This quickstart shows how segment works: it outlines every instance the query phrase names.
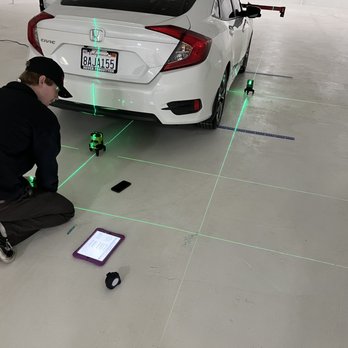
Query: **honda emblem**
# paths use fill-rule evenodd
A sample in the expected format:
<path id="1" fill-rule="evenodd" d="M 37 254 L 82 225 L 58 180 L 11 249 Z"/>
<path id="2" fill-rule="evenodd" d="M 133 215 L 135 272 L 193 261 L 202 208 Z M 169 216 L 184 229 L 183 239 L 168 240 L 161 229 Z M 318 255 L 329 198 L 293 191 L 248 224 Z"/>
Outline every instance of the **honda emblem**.
<path id="1" fill-rule="evenodd" d="M 104 40 L 105 32 L 103 29 L 91 29 L 90 32 L 90 40 L 94 42 L 100 42 Z"/>

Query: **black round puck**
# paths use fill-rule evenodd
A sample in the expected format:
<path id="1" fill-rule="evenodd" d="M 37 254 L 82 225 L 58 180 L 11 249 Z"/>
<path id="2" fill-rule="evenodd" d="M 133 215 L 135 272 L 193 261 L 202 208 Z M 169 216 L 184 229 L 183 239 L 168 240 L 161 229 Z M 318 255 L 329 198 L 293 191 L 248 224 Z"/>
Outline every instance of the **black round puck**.
<path id="1" fill-rule="evenodd" d="M 121 279 L 119 273 L 117 272 L 109 272 L 106 277 L 105 282 L 107 288 L 112 289 L 113 289 L 121 283 Z"/>

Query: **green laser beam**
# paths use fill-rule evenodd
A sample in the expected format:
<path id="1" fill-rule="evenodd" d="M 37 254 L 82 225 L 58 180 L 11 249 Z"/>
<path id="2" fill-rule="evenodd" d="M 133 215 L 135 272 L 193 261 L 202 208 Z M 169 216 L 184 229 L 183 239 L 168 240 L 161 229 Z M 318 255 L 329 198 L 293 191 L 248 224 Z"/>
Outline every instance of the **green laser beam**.
<path id="1" fill-rule="evenodd" d="M 287 101 L 304 103 L 309 104 L 320 105 L 327 106 L 338 107 L 340 108 L 345 107 L 344 105 L 334 104 L 319 102 L 307 100 L 297 99 L 293 98 L 289 98 L 278 96 L 266 95 L 262 95 L 262 97 L 272 99 L 276 99 L 283 100 Z"/>
<path id="2" fill-rule="evenodd" d="M 79 113 L 83 114 L 91 116 L 90 115 L 97 117 L 106 117 L 104 115 L 100 114 L 95 114 L 94 116 L 94 112 L 88 112 L 84 111 L 83 113 L 82 111 Z"/>
<path id="3" fill-rule="evenodd" d="M 92 160 L 96 155 L 97 154 L 94 154 L 79 167 L 67 178 L 58 186 L 58 190 L 59 189 L 63 186 L 70 180 Z M 121 134 L 134 122 L 132 121 L 130 121 L 127 125 L 112 138 L 107 144 L 108 144 L 118 137 Z"/>
<path id="4" fill-rule="evenodd" d="M 79 167 L 69 176 L 58 186 L 58 190 L 59 189 L 63 186 L 71 179 L 84 167 L 92 160 L 92 158 L 96 156 L 96 154 L 94 154 Z"/>
<path id="5" fill-rule="evenodd" d="M 315 192 L 306 191 L 287 187 L 285 186 L 280 186 L 259 182 L 221 175 L 220 174 L 220 179 L 224 179 L 249 184 L 255 185 L 281 190 L 308 195 L 310 195 L 322 198 L 326 198 L 341 201 L 348 202 L 348 199 L 322 194 Z M 218 174 L 215 174 L 206 172 L 198 171 L 176 166 L 167 165 L 162 163 L 156 162 L 137 159 L 124 156 L 118 156 L 118 158 L 141 163 L 157 166 L 169 168 L 182 171 L 188 172 L 192 172 L 198 174 L 212 176 L 217 178 Z"/>
<path id="6" fill-rule="evenodd" d="M 97 112 L 96 90 L 96 88 L 95 83 L 92 83 L 91 86 L 92 103 L 93 109 L 93 115 L 96 116 Z M 93 42 L 93 46 L 97 51 L 96 62 L 101 61 L 99 60 L 100 56 L 100 47 L 98 47 L 96 37 L 95 37 Z M 95 72 L 95 77 L 98 78 L 99 78 L 100 73 L 101 72 L 97 64 Z M 93 18 L 93 29 L 98 29 L 98 24 L 96 18 Z"/>
<path id="7" fill-rule="evenodd" d="M 170 310 L 166 321 L 163 330 L 161 337 L 160 336 L 159 346 L 162 346 L 162 342 L 166 333 L 170 320 L 174 311 L 175 306 L 179 297 L 183 283 L 186 278 L 186 275 L 190 266 L 192 258 L 198 242 L 198 238 L 195 239 L 195 240 L 188 259 L 186 263 L 186 266 L 183 274 L 182 275 L 180 283 L 177 290 Z"/>
<path id="8" fill-rule="evenodd" d="M 167 168 L 174 169 L 182 171 L 190 172 L 198 174 L 213 176 L 218 176 L 215 174 L 209 173 L 180 167 L 164 164 L 160 163 L 137 159 L 123 156 L 118 156 L 118 158 L 128 160 L 137 162 L 147 164 L 164 167 Z"/>
<path id="9" fill-rule="evenodd" d="M 224 166 L 228 155 L 230 151 L 234 138 L 239 126 L 240 121 L 244 114 L 248 103 L 248 98 L 246 98 L 244 102 L 235 127 L 232 136 L 219 172 L 217 177 L 215 181 L 214 187 L 211 194 L 206 208 L 203 216 L 201 224 L 198 231 L 198 236 L 201 231 L 206 218 L 207 213 L 210 207 L 213 195 L 215 194 L 216 188 Z M 160 345 L 165 334 L 175 305 L 181 288 L 185 277 L 186 272 L 191 262 L 192 257 L 197 245 L 198 237 L 194 243 L 188 260 L 186 266 L 184 275 L 182 278 L 174 300 L 172 307 L 161 336 Z"/>
<path id="10" fill-rule="evenodd" d="M 94 39 L 93 45 L 94 43 L 94 48 L 98 49 L 97 50 L 97 58 L 96 62 L 100 62 L 99 57 L 100 59 L 100 47 L 98 47 L 96 37 Z M 95 29 L 98 29 L 99 25 L 98 26 L 97 19 L 95 18 L 93 18 L 93 25 Z M 100 70 L 97 64 L 96 69 L 96 76 L 98 79 L 100 72 Z"/>
<path id="11" fill-rule="evenodd" d="M 300 260 L 313 262 L 336 267 L 341 268 L 348 269 L 348 266 L 338 264 L 330 262 L 312 258 L 290 253 L 288 253 L 273 249 L 261 247 L 256 245 L 239 242 L 205 234 L 200 233 L 171 226 L 163 224 L 155 223 L 141 219 L 131 218 L 114 214 L 107 213 L 96 210 L 74 206 L 76 210 L 78 210 L 90 213 L 133 222 L 142 223 L 144 224 L 181 232 L 199 237 L 205 238 L 209 239 L 228 243 L 256 250 L 263 251 L 274 254 L 279 255 L 295 258 Z"/>
<path id="12" fill-rule="evenodd" d="M 99 211 L 86 208 L 78 207 L 75 206 L 75 209 L 104 216 L 106 216 L 119 219 L 124 220 L 141 223 L 162 228 L 173 230 L 190 234 L 195 234 L 194 232 L 179 228 L 167 225 L 152 222 L 145 220 L 134 218 L 127 217 L 109 213 Z"/>
<path id="13" fill-rule="evenodd" d="M 78 148 L 70 146 L 65 145 L 61 145 L 62 148 L 66 148 L 70 149 L 79 150 Z"/>
<path id="14" fill-rule="evenodd" d="M 96 101 L 96 96 L 95 83 L 92 83 L 91 86 L 92 101 L 93 111 L 93 116 L 96 116 L 97 112 Z"/>
<path id="15" fill-rule="evenodd" d="M 120 131 L 113 137 L 107 142 L 104 144 L 108 145 L 109 144 L 116 138 L 126 130 L 134 121 L 133 120 L 131 121 Z"/>
<path id="16" fill-rule="evenodd" d="M 236 125 L 234 128 L 231 139 L 226 152 L 222 163 L 218 174 L 211 194 L 206 208 L 204 213 L 200 227 L 198 233 L 202 232 L 201 231 L 206 218 L 206 216 L 211 204 L 214 193 L 215 195 L 216 188 L 220 178 L 223 169 L 229 153 L 230 151 L 241 120 L 245 113 L 246 109 L 248 105 L 248 97 L 245 97 L 242 108 L 238 117 Z"/>

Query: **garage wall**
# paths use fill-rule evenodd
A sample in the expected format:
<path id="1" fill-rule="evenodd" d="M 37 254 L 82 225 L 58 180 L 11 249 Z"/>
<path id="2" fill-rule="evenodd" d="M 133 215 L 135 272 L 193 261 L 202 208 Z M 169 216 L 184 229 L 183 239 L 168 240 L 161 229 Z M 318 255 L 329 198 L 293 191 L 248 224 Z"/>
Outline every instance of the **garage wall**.
<path id="1" fill-rule="evenodd" d="M 281 6 L 300 5 L 309 6 L 313 6 L 331 8 L 343 8 L 348 9 L 348 1 L 346 0 L 241 0 L 242 3 L 246 3 L 248 2 L 256 4 L 268 5 Z"/>
<path id="2" fill-rule="evenodd" d="M 332 8 L 348 8 L 348 0 L 241 0 L 242 3 L 246 3 L 250 2 L 251 3 L 267 5 L 282 6 L 297 5 L 314 6 Z M 7 4 L 16 3 L 14 4 L 28 3 L 32 3 L 38 6 L 39 0 L 0 0 L 0 3 Z"/>
<path id="3" fill-rule="evenodd" d="M 266 5 L 283 6 L 297 5 L 314 6 L 332 8 L 348 8 L 348 0 L 241 0 L 242 3 L 246 3 L 250 2 L 250 3 Z M 38 7 L 39 0 L 0 0 L 0 3 L 9 4 L 14 3 L 19 4 L 31 3 Z"/>

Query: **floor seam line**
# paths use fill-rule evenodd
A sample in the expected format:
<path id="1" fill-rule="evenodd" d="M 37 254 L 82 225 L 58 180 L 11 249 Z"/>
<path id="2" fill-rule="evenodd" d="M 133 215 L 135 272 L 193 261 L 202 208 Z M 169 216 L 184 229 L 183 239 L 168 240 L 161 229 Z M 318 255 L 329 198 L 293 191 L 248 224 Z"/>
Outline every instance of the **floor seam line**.
<path id="1" fill-rule="evenodd" d="M 329 195 L 322 194 L 315 192 L 305 191 L 297 189 L 284 186 L 280 186 L 259 182 L 241 179 L 233 177 L 226 176 L 224 175 L 220 175 L 220 178 L 254 185 L 262 186 L 270 188 L 299 193 L 307 195 L 316 196 L 322 198 L 326 198 L 341 201 L 348 202 L 348 199 Z M 118 158 L 141 163 L 149 164 L 157 166 L 163 167 L 189 172 L 216 177 L 219 175 L 217 174 L 209 173 L 190 169 L 186 168 L 173 166 L 161 163 L 144 160 L 122 156 L 118 156 Z"/>
<path id="2" fill-rule="evenodd" d="M 132 161 L 148 164 L 152 164 L 156 166 L 159 166 L 168 168 L 175 169 L 183 171 L 191 172 L 204 175 L 213 176 L 217 176 L 217 174 L 210 173 L 206 172 L 199 171 L 191 169 L 174 166 L 161 163 L 157 162 L 153 162 L 145 160 L 138 159 L 122 156 L 116 156 L 119 158 Z"/>
<path id="3" fill-rule="evenodd" d="M 268 95 L 259 94 L 256 96 L 262 98 L 277 99 L 284 100 L 288 101 L 305 103 L 310 104 L 326 106 L 333 107 L 338 107 L 346 109 L 348 108 L 348 105 L 343 105 L 327 103 L 313 101 L 309 100 L 305 100 L 293 98 L 279 97 L 280 96 Z M 239 94 L 241 93 L 237 90 L 230 89 L 228 92 L 234 94 Z"/>
<path id="4" fill-rule="evenodd" d="M 281 251 L 273 249 L 262 247 L 256 245 L 244 243 L 236 241 L 209 235 L 204 233 L 191 231 L 167 225 L 155 223 L 144 220 L 134 218 L 130 218 L 123 216 L 112 214 L 90 209 L 75 206 L 75 209 L 91 213 L 129 221 L 134 222 L 141 223 L 147 225 L 151 225 L 157 227 L 176 231 L 181 232 L 192 235 L 198 237 L 202 237 L 214 240 L 245 247 L 252 249 L 289 257 L 299 259 L 306 261 L 313 262 L 333 266 L 339 268 L 348 269 L 348 266 L 332 263 L 299 255 L 288 253 Z"/>
<path id="5" fill-rule="evenodd" d="M 266 248 L 250 244 L 248 244 L 231 240 L 221 238 L 200 233 L 197 235 L 199 236 L 224 242 L 257 250 L 266 252 L 285 256 L 303 260 L 305 261 L 314 262 L 327 265 L 329 266 L 333 266 L 339 268 L 348 269 L 348 266 L 346 266 L 329 262 L 298 255 L 284 252 L 273 249 Z"/>
<path id="6" fill-rule="evenodd" d="M 216 188 L 221 177 L 221 174 L 228 156 L 230 152 L 230 150 L 232 146 L 233 141 L 237 132 L 238 126 L 244 113 L 244 109 L 247 105 L 248 97 L 245 97 L 245 99 L 240 113 L 238 117 L 235 129 L 232 134 L 232 136 L 228 146 L 223 160 L 218 174 L 216 177 L 216 180 L 212 191 L 207 205 L 203 216 L 201 224 L 198 231 L 200 233 L 205 221 L 207 213 L 210 207 L 212 199 L 215 193 L 216 189 Z"/>
<path id="7" fill-rule="evenodd" d="M 118 215 L 104 212 L 90 209 L 81 207 L 74 206 L 76 210 L 86 211 L 87 212 L 96 214 L 110 217 L 128 221 L 136 222 L 161 228 L 183 232 L 188 234 L 197 235 L 197 232 L 195 232 L 176 227 L 171 226 L 152 222 L 140 219 L 127 217 L 125 216 Z"/>
<path id="8" fill-rule="evenodd" d="M 166 321 L 163 329 L 161 337 L 159 343 L 159 347 L 160 347 L 167 330 L 173 312 L 182 287 L 184 281 L 186 277 L 187 272 L 191 263 L 192 257 L 194 253 L 194 251 L 198 242 L 198 238 L 197 237 L 190 253 L 185 269 L 181 278 L 181 280 L 170 310 Z"/>
<path id="9" fill-rule="evenodd" d="M 236 178 L 224 176 L 220 176 L 226 180 L 230 180 L 249 184 L 267 187 L 270 188 L 276 189 L 298 193 L 314 196 L 322 198 L 326 198 L 341 201 L 348 202 L 348 199 L 332 196 L 318 193 L 289 188 L 285 187 L 262 183 L 251 181 Z"/>
<path id="10" fill-rule="evenodd" d="M 233 131 L 231 139 L 228 146 L 225 154 L 224 159 L 221 165 L 220 170 L 217 176 L 214 187 L 212 191 L 211 195 L 204 213 L 200 227 L 198 231 L 198 233 L 200 233 L 203 227 L 206 217 L 207 214 L 211 204 L 211 202 L 216 190 L 216 188 L 221 177 L 221 174 L 225 165 L 228 156 L 232 147 L 232 145 L 241 121 L 246 109 L 248 105 L 249 98 L 249 94 L 244 95 L 244 99 L 243 104 Z M 254 80 L 259 69 L 264 51 L 262 51 L 260 57 L 256 70 L 256 71 L 253 77 Z M 227 89 L 226 93 L 226 95 L 228 91 Z"/>

